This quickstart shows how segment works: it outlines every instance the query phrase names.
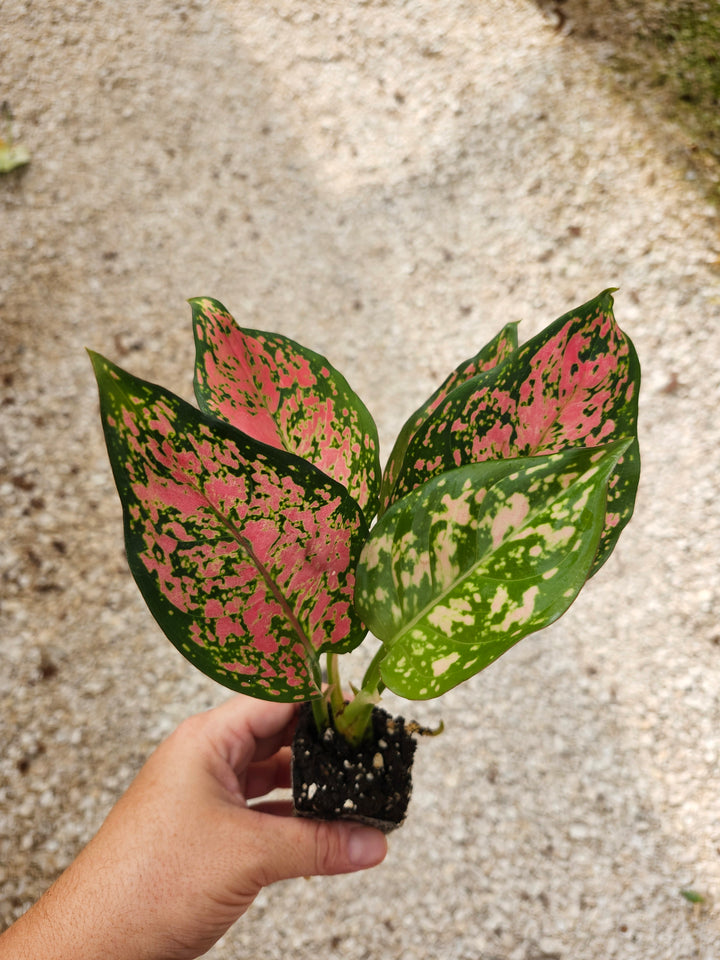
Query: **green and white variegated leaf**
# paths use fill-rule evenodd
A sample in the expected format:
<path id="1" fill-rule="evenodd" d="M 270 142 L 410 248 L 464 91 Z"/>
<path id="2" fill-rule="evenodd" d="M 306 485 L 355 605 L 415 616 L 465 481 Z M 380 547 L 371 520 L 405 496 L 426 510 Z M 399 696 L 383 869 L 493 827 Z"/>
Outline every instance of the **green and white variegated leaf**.
<path id="1" fill-rule="evenodd" d="M 369 411 L 341 374 L 322 356 L 279 334 L 241 328 L 221 303 L 210 298 L 191 299 L 196 348 L 195 391 L 200 408 L 207 413 L 224 420 L 266 444 L 288 451 L 309 461 L 346 487 L 369 518 L 376 514 L 380 483 L 379 448 L 376 425 Z"/>
<path id="2" fill-rule="evenodd" d="M 388 651 L 379 668 L 383 682 L 394 692 L 409 699 L 434 698 L 477 673 L 523 637 L 553 622 L 570 606 L 589 574 L 602 532 L 608 480 L 630 443 L 629 439 L 594 448 L 578 447 L 545 456 L 486 462 L 458 468 L 433 479 L 392 506 L 374 526 L 358 564 L 355 602 L 360 616 Z"/>
<path id="3" fill-rule="evenodd" d="M 384 471 L 380 496 L 380 508 L 383 512 L 388 506 L 410 442 L 422 425 L 456 387 L 479 374 L 484 373 L 501 365 L 518 347 L 517 322 L 510 322 L 500 332 L 474 356 L 465 361 L 452 371 L 437 389 L 408 419 L 403 426 L 394 445 Z"/>
<path id="4" fill-rule="evenodd" d="M 514 352 L 502 365 L 459 384 L 418 429 L 409 443 L 392 495 L 393 502 L 434 476 L 454 467 L 488 460 L 545 454 L 580 445 L 594 446 L 627 437 L 636 438 L 640 369 L 632 342 L 619 328 L 613 316 L 613 299 L 610 290 L 564 315 Z M 635 439 L 610 478 L 605 523 L 592 573 L 605 562 L 633 511 L 640 469 L 639 448 Z"/>
<path id="5" fill-rule="evenodd" d="M 176 648 L 204 673 L 226 686 L 265 699 L 301 702 L 321 694 L 318 656 L 322 651 L 347 652 L 361 642 L 366 632 L 353 608 L 354 568 L 368 529 L 361 511 L 345 487 L 301 458 L 263 444 L 226 423 L 207 416 L 165 389 L 134 377 L 97 354 L 91 354 L 99 387 L 102 421 L 111 464 L 123 508 L 127 556 L 134 578 L 155 619 Z"/>

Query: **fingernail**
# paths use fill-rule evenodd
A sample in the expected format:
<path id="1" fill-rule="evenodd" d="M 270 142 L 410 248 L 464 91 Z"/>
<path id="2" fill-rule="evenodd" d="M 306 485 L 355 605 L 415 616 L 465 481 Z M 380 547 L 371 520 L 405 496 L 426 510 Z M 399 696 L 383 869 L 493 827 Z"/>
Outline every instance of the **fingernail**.
<path id="1" fill-rule="evenodd" d="M 385 836 L 378 830 L 366 827 L 355 827 L 350 830 L 348 842 L 348 855 L 351 863 L 358 868 L 370 867 L 382 861 L 387 851 L 387 842 Z"/>

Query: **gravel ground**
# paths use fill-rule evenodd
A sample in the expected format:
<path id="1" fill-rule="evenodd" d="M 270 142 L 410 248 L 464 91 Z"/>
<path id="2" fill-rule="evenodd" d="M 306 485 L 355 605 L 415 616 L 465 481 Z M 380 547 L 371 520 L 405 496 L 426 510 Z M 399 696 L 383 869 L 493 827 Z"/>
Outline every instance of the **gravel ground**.
<path id="1" fill-rule="evenodd" d="M 86 345 L 189 398 L 193 354 L 186 297 L 207 294 L 222 300 L 242 324 L 279 330 L 327 354 L 371 406 L 386 452 L 400 424 L 443 375 L 510 319 L 519 319 L 524 340 L 564 311 L 615 284 L 617 318 L 636 344 L 644 370 L 641 430 L 643 473 L 636 515 L 613 556 L 558 625 L 521 643 L 482 675 L 442 699 L 406 709 L 423 724 L 445 719 L 447 734 L 420 745 L 409 819 L 381 867 L 366 876 L 284 883 L 264 892 L 251 912 L 207 955 L 215 960 L 242 956 L 500 960 L 711 960 L 720 956 L 719 682 L 720 656 L 717 478 L 720 472 L 720 245 L 717 214 L 687 178 L 674 133 L 612 92 L 582 43 L 553 30 L 536 6 L 517 0 L 352 3 L 146 0 L 120 6 L 106 0 L 0 1 L 0 92 L 15 109 L 17 137 L 33 151 L 31 166 L 0 179 L 0 319 L 2 325 L 0 451 L 2 620 L 0 699 L 0 921 L 10 922 L 33 901 L 87 840 L 155 743 L 188 714 L 223 700 L 227 693 L 192 670 L 160 636 L 125 567 L 118 502 L 105 455 Z M 705 901 L 693 907 L 679 892 L 694 889 Z"/>

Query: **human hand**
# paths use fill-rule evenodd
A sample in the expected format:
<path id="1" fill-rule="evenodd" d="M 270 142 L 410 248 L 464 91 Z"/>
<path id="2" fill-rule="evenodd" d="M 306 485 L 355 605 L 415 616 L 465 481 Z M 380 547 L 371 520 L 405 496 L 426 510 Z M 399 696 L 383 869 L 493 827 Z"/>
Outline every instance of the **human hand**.
<path id="1" fill-rule="evenodd" d="M 246 911 L 262 887 L 284 878 L 354 872 L 380 863 L 387 850 L 385 836 L 377 830 L 341 822 L 324 822 L 292 817 L 289 803 L 266 802 L 250 807 L 248 801 L 260 798 L 276 787 L 290 786 L 289 747 L 295 710 L 290 704 L 269 703 L 237 696 L 215 709 L 188 719 L 156 749 L 92 841 L 40 901 L 0 939 L 0 958 L 24 956 L 16 950 L 27 948 L 25 956 L 47 960 L 186 960 L 200 956 Z"/>

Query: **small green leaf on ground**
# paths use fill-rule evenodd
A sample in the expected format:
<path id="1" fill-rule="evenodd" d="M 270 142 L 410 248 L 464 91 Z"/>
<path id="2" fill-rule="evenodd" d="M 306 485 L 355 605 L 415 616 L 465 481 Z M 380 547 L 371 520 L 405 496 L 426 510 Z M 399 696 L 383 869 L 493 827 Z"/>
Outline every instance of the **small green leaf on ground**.
<path id="1" fill-rule="evenodd" d="M 20 144 L 11 145 L 0 139 L 0 173 L 7 173 L 18 167 L 28 164 L 30 160 L 29 150 Z"/>
<path id="2" fill-rule="evenodd" d="M 700 904 L 705 902 L 705 897 L 696 891 L 691 889 L 683 889 L 679 892 L 687 901 L 693 904 Z"/>
<path id="3" fill-rule="evenodd" d="M 9 172 L 30 162 L 30 153 L 24 145 L 15 143 L 12 132 L 13 113 L 8 102 L 4 100 L 0 106 L 0 120 L 2 124 L 0 131 L 0 174 Z"/>

